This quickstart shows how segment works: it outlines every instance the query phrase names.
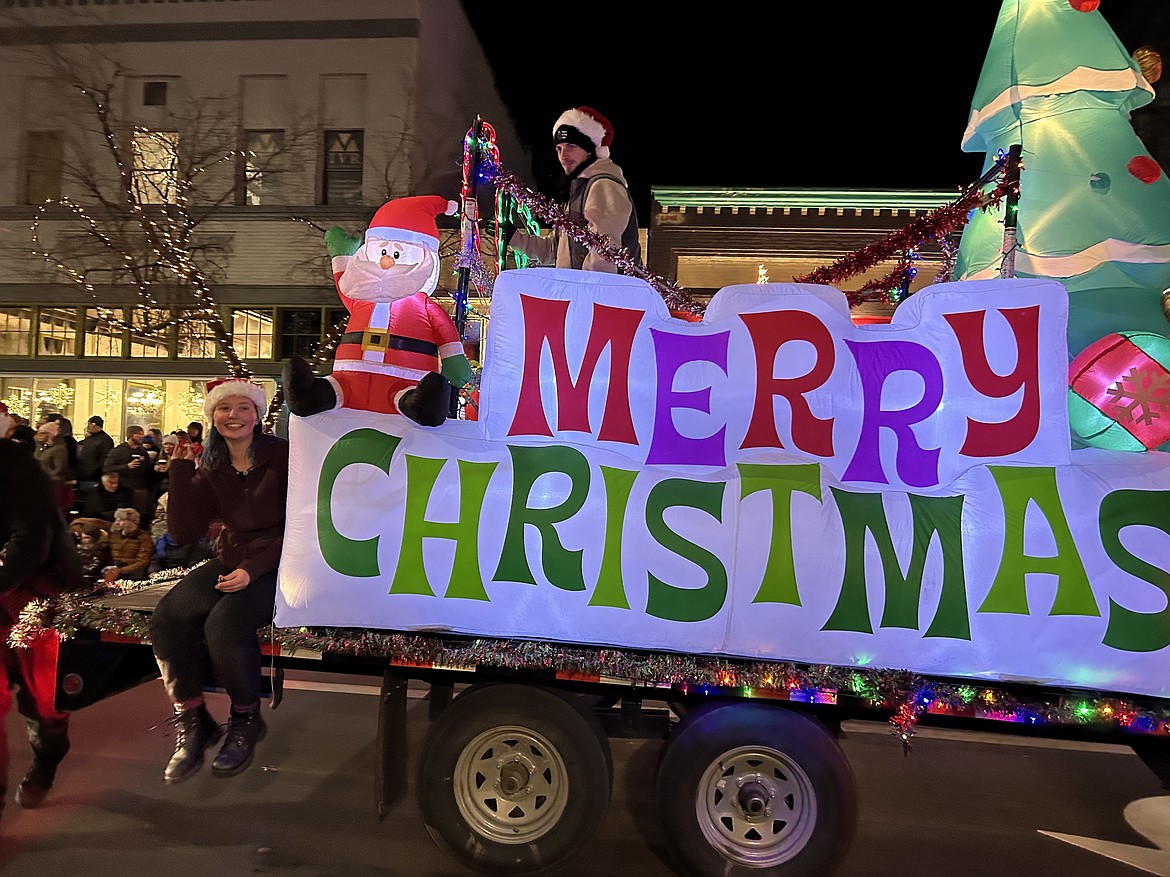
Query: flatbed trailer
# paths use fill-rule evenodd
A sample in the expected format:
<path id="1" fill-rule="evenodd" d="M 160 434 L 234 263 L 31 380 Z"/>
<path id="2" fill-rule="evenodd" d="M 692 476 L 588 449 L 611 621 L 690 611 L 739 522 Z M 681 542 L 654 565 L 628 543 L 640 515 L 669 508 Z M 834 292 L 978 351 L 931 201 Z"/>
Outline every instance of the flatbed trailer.
<path id="1" fill-rule="evenodd" d="M 649 285 L 630 277 L 556 269 L 504 271 L 495 284 L 478 419 L 423 428 L 399 416 L 344 407 L 288 421 L 291 478 L 273 627 L 261 633 L 276 705 L 284 671 L 300 667 L 381 678 L 374 807 L 383 818 L 406 786 L 406 684 L 429 684 L 433 722 L 419 752 L 416 790 L 422 819 L 435 843 L 469 867 L 492 873 L 533 875 L 555 871 L 587 848 L 608 805 L 612 781 L 611 735 L 648 735 L 664 739 L 654 781 L 655 808 L 673 867 L 687 877 L 828 877 L 845 856 L 858 821 L 855 777 L 837 741 L 843 719 L 884 717 L 907 752 L 919 723 L 1128 744 L 1166 781 L 1170 724 L 1170 455 L 1072 447 L 1068 415 L 1067 293 L 1056 281 L 1007 279 L 936 284 L 901 304 L 888 327 L 854 327 L 842 293 L 829 287 L 776 283 L 723 288 L 698 323 L 675 320 Z M 63 637 L 59 702 L 69 710 L 157 673 L 147 646 L 149 613 L 167 581 L 69 598 L 34 610 L 15 636 L 35 634 L 35 616 Z"/>

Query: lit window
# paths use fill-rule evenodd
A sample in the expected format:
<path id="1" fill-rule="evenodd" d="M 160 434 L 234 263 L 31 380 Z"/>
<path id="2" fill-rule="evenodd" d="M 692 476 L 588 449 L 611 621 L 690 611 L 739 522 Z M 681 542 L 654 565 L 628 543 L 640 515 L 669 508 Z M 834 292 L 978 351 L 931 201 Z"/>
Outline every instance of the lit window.
<path id="1" fill-rule="evenodd" d="M 284 204 L 282 192 L 281 177 L 287 170 L 284 149 L 284 132 L 279 130 L 265 131 L 251 130 L 245 132 L 244 181 L 244 203 L 250 205 Z"/>
<path id="2" fill-rule="evenodd" d="M 62 193 L 63 149 L 61 133 L 57 131 L 35 131 L 27 133 L 25 144 L 25 204 L 40 204 L 48 200 L 60 200 Z"/>
<path id="3" fill-rule="evenodd" d="M 31 352 L 31 345 L 33 321 L 33 308 L 1 308 L 0 313 L 0 355 L 11 356 L 29 356 Z"/>
<path id="4" fill-rule="evenodd" d="M 168 358 L 170 354 L 171 340 L 173 336 L 173 325 L 166 325 L 171 317 L 170 311 L 140 307 L 131 311 L 130 358 L 155 359 Z"/>
<path id="5" fill-rule="evenodd" d="M 179 134 L 175 132 L 164 132 L 138 129 L 133 137 L 133 185 L 135 195 L 142 204 L 155 204 L 174 203 L 177 195 Z"/>
<path id="6" fill-rule="evenodd" d="M 178 359 L 212 359 L 218 356 L 217 346 L 214 334 L 206 318 L 185 318 L 178 323 Z"/>
<path id="7" fill-rule="evenodd" d="M 32 421 L 40 424 L 49 414 L 59 413 L 71 420 L 74 416 L 72 410 L 76 392 L 73 379 L 46 378 L 33 380 L 33 393 L 34 409 Z"/>
<path id="8" fill-rule="evenodd" d="M 122 329 L 112 326 L 109 320 L 103 317 L 98 309 L 88 308 L 85 312 L 85 337 L 84 352 L 86 356 L 95 357 L 122 357 L 125 334 Z M 121 312 L 115 312 L 117 318 L 121 319 Z"/>
<path id="9" fill-rule="evenodd" d="M 273 341 L 273 310 L 264 310 L 249 309 L 233 311 L 232 326 L 233 344 L 238 354 L 244 359 L 272 359 Z"/>
<path id="10" fill-rule="evenodd" d="M 147 429 L 157 426 L 161 420 L 167 400 L 165 385 L 160 382 L 144 382 L 128 381 L 126 385 L 125 403 L 126 425 L 139 425 Z"/>
<path id="11" fill-rule="evenodd" d="M 361 204 L 363 153 L 363 130 L 333 131 L 325 131 L 325 151 L 323 195 L 325 205 Z"/>
<path id="12" fill-rule="evenodd" d="M 10 378 L 0 381 L 0 401 L 6 404 L 11 415 L 16 415 L 32 420 L 33 378 Z"/>
<path id="13" fill-rule="evenodd" d="M 78 313 L 76 308 L 44 308 L 40 311 L 38 325 L 37 356 L 73 356 L 77 349 L 78 323 Z"/>

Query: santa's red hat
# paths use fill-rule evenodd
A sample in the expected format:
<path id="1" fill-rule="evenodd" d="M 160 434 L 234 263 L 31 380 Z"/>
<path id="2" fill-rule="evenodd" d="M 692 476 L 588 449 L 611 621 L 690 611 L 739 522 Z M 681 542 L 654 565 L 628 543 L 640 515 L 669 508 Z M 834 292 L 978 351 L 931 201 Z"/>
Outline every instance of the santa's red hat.
<path id="1" fill-rule="evenodd" d="M 578 135 L 583 135 L 583 139 L 591 145 L 591 150 L 600 158 L 608 158 L 610 154 L 610 146 L 613 140 L 613 129 L 609 120 L 595 109 L 585 106 L 581 106 L 564 111 L 553 126 L 553 135 L 554 143 L 566 142 L 575 143 L 583 148 L 589 148 Z"/>
<path id="2" fill-rule="evenodd" d="M 388 202 L 378 209 L 370 223 L 365 236 L 416 244 L 436 252 L 440 243 L 435 218 L 440 215 L 454 215 L 458 208 L 457 203 L 436 195 L 405 197 Z"/>
<path id="3" fill-rule="evenodd" d="M 234 396 L 240 396 L 248 399 L 253 402 L 259 418 L 264 418 L 268 404 L 265 392 L 259 384 L 244 378 L 229 378 L 210 381 L 206 385 L 204 404 L 204 411 L 206 419 L 209 424 L 213 423 L 213 412 L 218 404 L 225 399 Z"/>
<path id="4" fill-rule="evenodd" d="M 423 247 L 435 256 L 433 271 L 420 291 L 431 293 L 437 285 L 439 270 L 438 248 L 439 240 L 435 218 L 440 215 L 454 215 L 458 209 L 458 203 L 436 195 L 403 197 L 389 202 L 378 209 L 370 223 L 365 236 L 367 241 L 373 238 L 414 244 Z"/>

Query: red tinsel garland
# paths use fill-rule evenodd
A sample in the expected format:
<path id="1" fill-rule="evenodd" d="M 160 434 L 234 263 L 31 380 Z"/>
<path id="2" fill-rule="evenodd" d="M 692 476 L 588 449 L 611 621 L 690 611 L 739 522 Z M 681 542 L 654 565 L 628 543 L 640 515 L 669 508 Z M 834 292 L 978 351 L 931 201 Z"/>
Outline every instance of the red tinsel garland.
<path id="1" fill-rule="evenodd" d="M 957 200 L 913 221 L 883 239 L 846 255 L 831 264 L 794 278 L 794 282 L 839 286 L 841 282 L 895 256 L 916 250 L 927 240 L 935 239 L 941 242 L 966 223 L 969 213 L 976 208 L 985 209 L 999 203 L 1008 191 L 1009 185 L 1003 177 L 989 194 L 982 189 L 1004 167 L 1001 161 L 989 173 L 966 189 Z M 643 279 L 659 292 L 669 309 L 701 315 L 706 308 L 678 286 L 634 263 L 627 249 L 615 247 L 609 239 L 570 218 L 561 206 L 523 186 L 516 177 L 497 166 L 487 169 L 485 178 L 510 194 L 535 215 L 575 241 L 618 266 L 622 273 Z M 851 308 L 868 301 L 890 301 L 890 291 L 903 286 L 911 266 L 905 259 L 885 277 L 868 281 L 856 291 L 845 293 Z"/>
<path id="2" fill-rule="evenodd" d="M 622 273 L 642 279 L 654 288 L 661 296 L 669 309 L 701 314 L 705 307 L 683 290 L 660 275 L 649 271 L 633 261 L 628 249 L 616 247 L 608 237 L 592 230 L 571 218 L 559 204 L 523 186 L 516 177 L 498 166 L 486 172 L 486 179 L 505 190 L 534 214 L 571 239 L 616 265 Z"/>
<path id="3" fill-rule="evenodd" d="M 911 222 L 885 238 L 845 255 L 830 265 L 820 267 L 809 273 L 793 278 L 793 282 L 821 284 L 836 286 L 846 278 L 866 271 L 874 265 L 921 246 L 923 242 L 932 239 L 943 239 L 966 224 L 969 213 L 976 208 L 984 209 L 998 203 L 1008 191 L 1007 182 L 1000 182 L 990 194 L 984 194 L 979 187 L 971 187 L 955 201 Z M 866 283 L 862 290 L 879 289 L 884 292 L 899 285 L 905 278 L 906 265 L 902 264 L 887 277 Z M 849 295 L 850 305 L 854 306 L 869 298 L 858 292 Z"/>

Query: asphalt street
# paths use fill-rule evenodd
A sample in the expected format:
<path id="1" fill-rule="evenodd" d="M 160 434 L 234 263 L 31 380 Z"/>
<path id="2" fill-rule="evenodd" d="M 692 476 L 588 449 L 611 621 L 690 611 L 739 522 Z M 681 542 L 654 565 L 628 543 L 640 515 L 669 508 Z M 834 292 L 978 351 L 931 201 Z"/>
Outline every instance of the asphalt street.
<path id="1" fill-rule="evenodd" d="M 475 873 L 450 859 L 430 841 L 414 801 L 413 761 L 429 721 L 424 689 L 413 689 L 409 707 L 410 785 L 391 813 L 380 823 L 374 814 L 374 781 L 377 687 L 310 674 L 289 681 L 283 704 L 265 713 L 271 727 L 252 768 L 237 779 L 216 779 L 207 768 L 184 785 L 164 786 L 160 776 L 173 744 L 161 682 L 151 682 L 73 714 L 73 746 L 45 808 L 25 812 L 10 800 L 0 823 L 0 875 L 223 877 L 263 874 L 300 877 L 463 877 Z M 922 730 L 908 756 L 882 723 L 848 723 L 842 745 L 857 778 L 861 803 L 861 826 L 838 877 L 984 877 L 993 873 L 1101 877 L 1170 876 L 1170 794 L 1126 747 L 1026 741 L 994 734 Z M 561 872 L 568 877 L 669 877 L 651 791 L 661 740 L 613 739 L 614 785 L 611 806 L 589 851 Z M 22 725 L 14 713 L 7 718 L 15 784 L 29 763 Z M 223 695 L 211 694 L 211 704 L 220 715 L 226 711 Z"/>

